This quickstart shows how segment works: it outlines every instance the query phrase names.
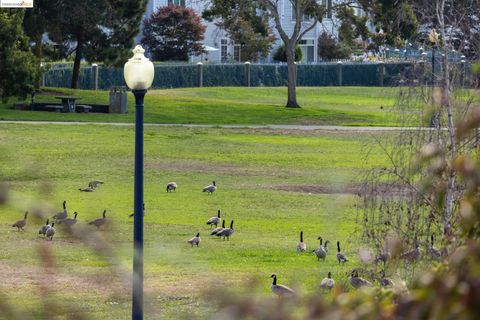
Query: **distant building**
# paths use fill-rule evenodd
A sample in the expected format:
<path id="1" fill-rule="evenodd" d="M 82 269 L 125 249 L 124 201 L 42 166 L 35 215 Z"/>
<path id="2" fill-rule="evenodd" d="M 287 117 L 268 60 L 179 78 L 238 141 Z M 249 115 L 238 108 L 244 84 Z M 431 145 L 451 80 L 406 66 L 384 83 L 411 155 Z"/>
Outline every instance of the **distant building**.
<path id="1" fill-rule="evenodd" d="M 215 62 L 240 62 L 240 58 L 241 46 L 230 39 L 225 31 L 218 28 L 213 22 L 203 21 L 207 27 L 203 43 L 206 48 L 208 53 L 201 56 L 191 57 L 191 61 L 195 62 L 201 60 Z M 303 52 L 303 63 L 312 63 L 318 61 L 317 46 L 319 35 L 324 32 L 337 35 L 338 25 L 330 12 L 328 12 L 321 23 L 304 35 L 299 44 Z M 171 4 L 186 6 L 192 8 L 201 16 L 204 8 L 208 5 L 206 1 L 190 0 L 149 0 L 145 14 L 145 18 L 151 15 L 157 8 Z M 296 18 L 291 4 L 289 0 L 280 0 L 279 2 L 281 21 L 283 27 L 288 34 L 292 33 Z M 265 62 L 270 62 L 273 54 L 282 43 L 281 39 L 276 33 L 276 29 L 272 27 L 276 35 L 277 40 Z M 336 0 L 318 0 L 329 9 Z M 142 36 L 139 36 L 138 42 Z"/>

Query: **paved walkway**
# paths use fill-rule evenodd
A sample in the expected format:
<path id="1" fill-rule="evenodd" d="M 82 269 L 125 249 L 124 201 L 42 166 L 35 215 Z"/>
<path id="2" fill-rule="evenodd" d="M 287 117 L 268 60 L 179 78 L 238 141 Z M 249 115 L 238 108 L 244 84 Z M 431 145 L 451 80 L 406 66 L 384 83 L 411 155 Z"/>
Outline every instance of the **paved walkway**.
<path id="1" fill-rule="evenodd" d="M 343 126 L 321 125 L 220 125 L 198 124 L 165 124 L 145 123 L 145 126 L 158 127 L 180 127 L 203 128 L 215 128 L 238 129 L 260 129 L 283 130 L 302 130 L 306 131 L 315 130 L 342 131 L 387 131 L 410 130 L 416 130 L 420 129 L 425 130 L 430 130 L 433 128 L 401 127 L 389 127 L 355 126 Z M 27 124 L 36 125 L 40 124 L 67 125 L 96 125 L 119 126 L 134 126 L 134 123 L 120 123 L 98 122 L 81 122 L 37 121 L 0 121 L 0 124 Z"/>

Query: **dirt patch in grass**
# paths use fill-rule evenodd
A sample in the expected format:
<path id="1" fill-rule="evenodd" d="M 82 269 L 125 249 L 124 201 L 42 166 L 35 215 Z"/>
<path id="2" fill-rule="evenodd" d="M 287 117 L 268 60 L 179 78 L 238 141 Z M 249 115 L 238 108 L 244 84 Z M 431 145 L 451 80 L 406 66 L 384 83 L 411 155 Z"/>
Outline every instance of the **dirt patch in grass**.
<path id="1" fill-rule="evenodd" d="M 170 160 L 167 160 L 163 162 L 146 163 L 145 166 L 147 169 L 151 169 L 166 170 L 188 172 L 209 173 L 213 173 L 237 176 L 254 176 L 265 175 L 265 172 L 250 168 L 241 166 L 230 165 L 222 164 L 212 164 L 193 162 L 186 162 Z"/>
<path id="2" fill-rule="evenodd" d="M 358 196 L 362 195 L 366 193 L 387 194 L 394 196 L 405 196 L 414 191 L 405 186 L 399 185 L 385 184 L 377 185 L 374 190 L 365 188 L 365 185 L 361 184 L 351 184 L 344 186 L 322 185 L 305 185 L 298 184 L 294 185 L 282 185 L 272 186 L 273 189 L 278 190 L 293 192 L 305 193 L 312 194 L 353 194 Z"/>

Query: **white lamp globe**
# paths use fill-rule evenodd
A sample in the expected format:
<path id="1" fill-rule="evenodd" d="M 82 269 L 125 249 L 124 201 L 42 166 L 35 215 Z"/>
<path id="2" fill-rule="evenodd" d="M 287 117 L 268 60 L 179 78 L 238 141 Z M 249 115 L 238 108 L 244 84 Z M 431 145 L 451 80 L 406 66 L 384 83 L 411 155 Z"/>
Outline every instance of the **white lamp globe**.
<path id="1" fill-rule="evenodd" d="M 124 75 L 125 81 L 128 87 L 132 90 L 146 90 L 151 87 L 154 77 L 154 66 L 152 62 L 147 58 L 144 55 L 145 50 L 138 44 L 132 51 L 134 53 L 133 57 L 126 62 L 124 66 Z"/>

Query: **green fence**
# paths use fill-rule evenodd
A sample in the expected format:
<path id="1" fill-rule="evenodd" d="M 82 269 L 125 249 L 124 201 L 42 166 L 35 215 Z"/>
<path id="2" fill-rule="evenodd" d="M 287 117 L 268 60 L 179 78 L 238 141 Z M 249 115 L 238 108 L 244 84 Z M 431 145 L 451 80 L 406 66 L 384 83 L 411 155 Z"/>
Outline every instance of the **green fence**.
<path id="1" fill-rule="evenodd" d="M 190 64 L 169 65 L 157 64 L 155 70 L 154 88 L 174 88 L 208 86 L 260 86 L 287 86 L 287 64 L 206 64 L 202 65 Z M 392 86 L 413 81 L 425 83 L 431 76 L 431 69 L 429 63 L 415 63 L 411 62 L 399 63 L 346 63 L 297 64 L 297 85 L 302 86 Z M 95 72 L 98 72 L 98 89 L 108 89 L 114 86 L 124 86 L 123 70 L 119 68 L 113 68 L 101 66 L 97 69 L 90 66 L 82 66 L 78 83 L 80 89 L 94 89 Z M 71 65 L 55 65 L 45 73 L 43 80 L 45 86 L 56 87 L 70 87 L 72 71 Z M 469 75 L 464 74 L 462 80 L 468 85 Z M 470 68 L 463 65 L 457 69 L 464 71 Z M 436 69 L 436 73 L 440 76 L 441 70 Z"/>

